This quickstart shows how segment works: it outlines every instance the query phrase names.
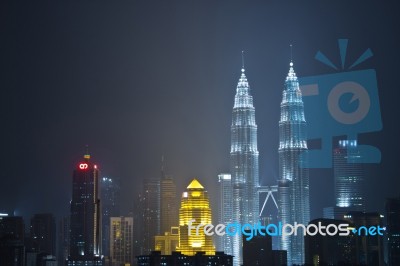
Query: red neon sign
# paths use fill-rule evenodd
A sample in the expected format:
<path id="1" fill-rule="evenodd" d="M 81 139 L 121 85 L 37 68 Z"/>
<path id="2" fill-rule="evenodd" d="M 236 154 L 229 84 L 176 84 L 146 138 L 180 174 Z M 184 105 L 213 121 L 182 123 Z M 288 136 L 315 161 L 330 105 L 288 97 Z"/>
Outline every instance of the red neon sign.
<path id="1" fill-rule="evenodd" d="M 84 163 L 80 163 L 82 164 L 79 164 L 79 168 L 83 170 L 88 168 L 88 164 Z"/>

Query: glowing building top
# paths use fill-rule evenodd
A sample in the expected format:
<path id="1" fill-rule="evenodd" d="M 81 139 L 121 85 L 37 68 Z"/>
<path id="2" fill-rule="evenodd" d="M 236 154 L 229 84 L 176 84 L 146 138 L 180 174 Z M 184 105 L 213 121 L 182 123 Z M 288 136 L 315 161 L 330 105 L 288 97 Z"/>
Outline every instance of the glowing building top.
<path id="1" fill-rule="evenodd" d="M 187 191 L 182 193 L 181 206 L 179 213 L 179 246 L 176 250 L 182 252 L 182 254 L 191 256 L 196 254 L 196 252 L 204 252 L 208 255 L 215 255 L 215 248 L 213 245 L 212 236 L 206 236 L 201 228 L 197 233 L 195 228 L 200 224 L 212 224 L 210 203 L 209 202 L 208 193 L 197 179 L 193 179 L 191 183 L 187 186 Z M 188 229 L 191 222 L 192 229 L 190 235 L 188 233 Z"/>

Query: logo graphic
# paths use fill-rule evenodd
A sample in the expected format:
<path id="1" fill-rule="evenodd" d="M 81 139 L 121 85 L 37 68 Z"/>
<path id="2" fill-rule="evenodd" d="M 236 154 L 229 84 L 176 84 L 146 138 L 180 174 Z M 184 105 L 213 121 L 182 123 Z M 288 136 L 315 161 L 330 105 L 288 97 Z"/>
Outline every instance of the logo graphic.
<path id="1" fill-rule="evenodd" d="M 365 61 L 373 55 L 371 50 L 367 49 L 345 72 L 345 62 L 348 40 L 346 39 L 338 39 L 341 62 L 341 67 L 343 72 L 299 78 L 300 88 L 302 92 L 307 126 L 308 141 L 317 139 L 321 140 L 321 145 L 320 149 L 309 150 L 304 156 L 308 156 L 308 165 L 303 165 L 303 167 L 315 168 L 328 168 L 332 167 L 332 138 L 336 136 L 346 135 L 348 140 L 357 140 L 357 134 L 381 131 L 382 125 L 376 75 L 376 71 L 372 69 L 353 71 L 349 71 L 354 67 Z M 381 159 L 381 154 L 379 149 L 370 145 L 358 145 L 357 147 L 361 155 L 358 161 L 351 161 L 354 163 L 380 163 Z M 338 69 L 324 54 L 318 51 L 315 57 L 317 60 L 338 71 Z"/>
<path id="2" fill-rule="evenodd" d="M 81 163 L 79 166 L 79 168 L 83 170 L 88 168 L 88 164 L 84 163 Z"/>

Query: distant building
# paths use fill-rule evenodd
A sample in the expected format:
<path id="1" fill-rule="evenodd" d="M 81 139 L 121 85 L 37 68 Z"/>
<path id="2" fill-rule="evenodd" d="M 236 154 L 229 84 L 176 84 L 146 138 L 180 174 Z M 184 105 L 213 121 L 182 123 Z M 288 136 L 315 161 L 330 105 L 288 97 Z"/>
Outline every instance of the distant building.
<path id="1" fill-rule="evenodd" d="M 128 265 L 133 265 L 133 217 L 110 217 L 110 258 L 113 262 L 113 266 Z"/>
<path id="2" fill-rule="evenodd" d="M 100 192 L 102 215 L 102 219 L 101 223 L 102 227 L 102 255 L 106 256 L 110 256 L 110 217 L 116 217 L 120 216 L 120 188 L 119 179 L 107 177 L 103 177 L 101 180 L 101 194 Z"/>
<path id="3" fill-rule="evenodd" d="M 70 218 L 71 217 L 67 216 L 62 218 L 59 222 L 58 231 L 58 261 L 60 266 L 64 266 L 66 261 L 67 261 L 69 255 L 69 251 L 70 243 L 69 245 L 70 235 Z"/>
<path id="4" fill-rule="evenodd" d="M 356 140 L 339 140 L 338 145 L 334 150 L 333 155 L 334 180 L 335 184 L 334 189 L 335 193 L 336 205 L 338 207 L 348 207 L 355 211 L 365 211 L 364 179 L 364 169 L 361 160 L 362 155 L 358 149 Z"/>
<path id="5" fill-rule="evenodd" d="M 362 163 L 362 155 L 358 147 L 357 140 L 339 140 L 333 150 L 334 187 L 335 205 L 334 207 L 325 207 L 323 210 L 323 217 L 327 219 L 332 219 L 343 220 L 346 214 L 351 211 L 365 211 L 365 193 L 364 189 L 365 177 L 364 168 Z"/>
<path id="6" fill-rule="evenodd" d="M 388 241 L 387 245 L 388 261 L 388 265 L 391 266 L 400 265 L 400 197 L 396 198 L 388 198 L 385 205 L 386 213 L 386 222 L 387 232 L 386 230 Z"/>
<path id="7" fill-rule="evenodd" d="M 56 224 L 55 219 L 53 215 L 48 213 L 42 214 L 36 214 L 32 217 L 31 221 L 30 230 L 30 236 L 32 245 L 31 249 L 37 252 L 42 252 L 55 256 L 56 254 Z"/>
<path id="8" fill-rule="evenodd" d="M 25 250 L 24 241 L 25 239 L 23 218 L 16 216 L 0 216 L 0 265 L 25 266 Z"/>
<path id="9" fill-rule="evenodd" d="M 203 231 L 199 230 L 197 235 L 195 227 L 201 224 L 212 224 L 211 215 L 211 210 L 207 191 L 204 188 L 197 179 L 193 179 L 187 188 L 187 191 L 182 193 L 181 205 L 179 213 L 179 246 L 176 250 L 187 256 L 192 256 L 199 252 L 205 252 L 206 255 L 215 255 L 215 248 L 213 245 L 212 236 L 205 235 Z M 191 223 L 192 228 L 189 235 L 188 229 Z"/>
<path id="10" fill-rule="evenodd" d="M 154 248 L 155 235 L 160 235 L 160 179 L 145 179 L 143 185 L 143 190 L 141 196 L 142 227 L 141 230 L 143 231 L 141 241 L 142 250 L 142 254 L 149 254 Z"/>
<path id="11" fill-rule="evenodd" d="M 208 265 L 217 266 L 233 266 L 233 258 L 231 255 L 227 255 L 222 252 L 218 252 L 214 255 L 207 255 L 203 252 L 198 252 L 192 256 L 185 255 L 180 252 L 174 252 L 170 255 L 162 255 L 160 251 L 153 251 L 150 255 L 137 256 L 137 266 L 161 266 L 159 265 L 167 266 L 204 266 Z"/>
<path id="12" fill-rule="evenodd" d="M 163 175 L 160 181 L 160 232 L 162 236 L 165 232 L 169 232 L 173 226 L 178 226 L 178 210 L 176 186 L 173 177 L 168 175 Z"/>
<path id="13" fill-rule="evenodd" d="M 218 217 L 219 223 L 227 225 L 233 221 L 233 210 L 232 206 L 233 198 L 233 190 L 232 183 L 231 174 L 226 173 L 222 173 L 218 175 L 218 183 L 219 205 L 219 213 Z M 223 237 L 216 237 L 217 247 L 217 251 L 222 251 L 226 254 L 233 255 L 233 240 L 231 236 L 226 235 Z"/>
<path id="14" fill-rule="evenodd" d="M 73 173 L 73 181 L 70 220 L 70 253 L 68 261 L 68 266 L 85 265 L 102 265 L 100 250 L 100 246 L 101 240 L 100 235 L 101 229 L 100 224 L 101 214 L 100 216 L 99 181 L 99 171 L 98 166 L 90 162 L 90 156 L 87 151 L 84 156 L 84 160 L 79 163 Z"/>
<path id="15" fill-rule="evenodd" d="M 305 240 L 305 261 L 306 265 L 357 265 L 356 248 L 356 236 L 351 233 L 347 236 L 341 236 L 338 234 L 332 236 L 317 234 L 313 236 L 309 235 L 304 236 Z M 319 222 L 323 227 L 332 224 L 338 226 L 339 224 L 348 223 L 347 221 L 330 219 L 316 219 L 308 223 L 318 226 Z"/>
<path id="16" fill-rule="evenodd" d="M 272 237 L 267 234 L 265 236 L 259 235 L 254 234 L 251 239 L 247 240 L 248 236 L 243 235 L 243 266 L 255 266 L 259 265 L 266 266 L 278 266 L 287 265 L 287 251 L 283 250 L 272 250 Z M 248 229 L 247 231 L 248 235 L 250 232 Z"/>
<path id="17" fill-rule="evenodd" d="M 383 240 L 383 236 L 377 234 L 375 235 L 363 235 L 365 234 L 356 237 L 356 251 L 357 265 L 375 265 L 384 266 Z M 350 212 L 345 216 L 345 220 L 346 220 L 357 228 L 363 227 L 368 228 L 372 226 L 379 226 L 383 229 L 383 216 L 378 213 L 374 212 L 365 213 L 363 212 Z"/>
<path id="18" fill-rule="evenodd" d="M 155 239 L 155 251 L 160 251 L 162 255 L 170 255 L 177 250 L 177 248 L 179 244 L 179 227 L 171 227 L 170 232 L 165 232 L 164 235 L 156 236 Z"/>
<path id="19" fill-rule="evenodd" d="M 271 265 L 271 266 L 275 265 L 272 262 L 273 258 L 272 253 L 272 237 L 268 235 L 262 236 L 258 235 L 254 235 L 250 240 L 246 240 L 247 236 L 243 234 L 243 266 Z M 249 229 L 247 232 L 250 233 Z"/>

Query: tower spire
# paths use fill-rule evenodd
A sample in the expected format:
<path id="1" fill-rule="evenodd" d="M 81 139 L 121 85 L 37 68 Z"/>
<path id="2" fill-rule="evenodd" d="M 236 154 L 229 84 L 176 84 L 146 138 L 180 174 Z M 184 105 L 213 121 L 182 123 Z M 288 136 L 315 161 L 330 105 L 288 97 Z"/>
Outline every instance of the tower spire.
<path id="1" fill-rule="evenodd" d="M 291 65 L 293 65 L 292 61 L 293 63 L 293 56 L 292 49 L 293 51 L 292 47 L 293 48 L 292 44 L 290 44 L 290 59 Z"/>
<path id="2" fill-rule="evenodd" d="M 245 68 L 244 61 L 244 53 L 243 49 L 241 54 L 242 58 L 242 71 L 243 73 Z"/>

